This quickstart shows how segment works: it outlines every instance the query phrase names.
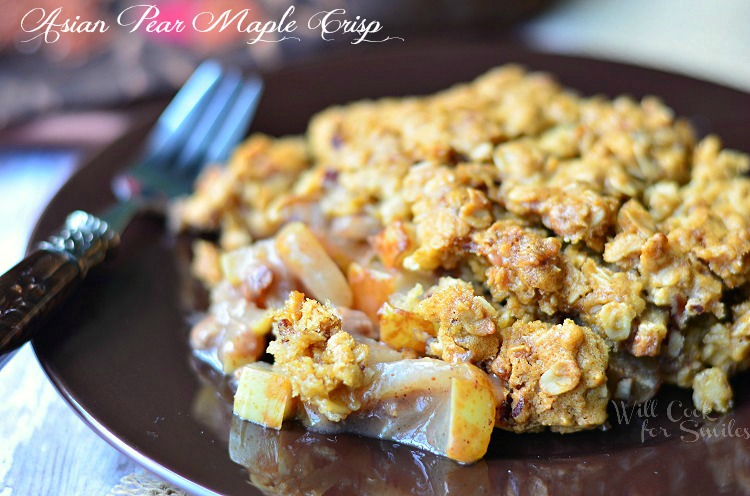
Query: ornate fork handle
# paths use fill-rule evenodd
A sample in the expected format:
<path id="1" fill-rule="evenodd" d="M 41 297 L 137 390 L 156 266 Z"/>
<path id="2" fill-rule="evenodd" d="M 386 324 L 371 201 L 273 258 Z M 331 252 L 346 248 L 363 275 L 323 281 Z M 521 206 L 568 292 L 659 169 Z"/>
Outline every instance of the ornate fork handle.
<path id="1" fill-rule="evenodd" d="M 59 304 L 92 267 L 103 261 L 108 251 L 119 243 L 119 235 L 104 221 L 83 211 L 76 211 L 69 215 L 63 228 L 59 233 L 39 245 L 39 250 L 33 253 L 0 277 L 0 369 L 18 348 L 33 337 L 40 329 L 42 320 Z"/>

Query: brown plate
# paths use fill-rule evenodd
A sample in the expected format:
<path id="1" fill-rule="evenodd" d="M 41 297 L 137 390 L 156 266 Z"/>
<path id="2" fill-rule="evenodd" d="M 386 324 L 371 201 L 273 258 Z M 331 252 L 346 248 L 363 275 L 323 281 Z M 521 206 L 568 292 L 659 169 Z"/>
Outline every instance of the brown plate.
<path id="1" fill-rule="evenodd" d="M 54 319 L 47 337 L 33 341 L 35 350 L 49 378 L 81 417 L 111 444 L 162 477 L 193 492 L 203 494 L 261 494 L 248 480 L 284 494 L 316 491 L 327 494 L 374 494 L 577 493 L 705 494 L 750 492 L 750 389 L 747 375 L 733 379 L 737 405 L 732 413 L 716 420 L 697 418 L 684 409 L 692 405 L 688 392 L 669 389 L 627 423 L 612 410 L 609 430 L 566 435 L 540 434 L 519 436 L 497 430 L 485 460 L 466 468 L 435 456 L 395 444 L 348 436 L 325 437 L 293 429 L 278 433 L 244 423 L 230 422 L 226 405 L 195 369 L 187 343 L 187 316 L 195 302 L 186 270 L 188 255 L 185 242 L 166 234 L 161 219 L 143 216 L 127 232 L 118 254 L 84 283 L 69 306 Z M 750 153 L 750 94 L 667 73 L 613 63 L 530 52 L 517 47 L 482 44 L 441 46 L 400 44 L 386 51 L 364 52 L 284 69 L 267 75 L 265 93 L 253 129 L 275 135 L 303 132 L 310 115 L 326 106 L 365 97 L 427 93 L 472 78 L 494 65 L 515 62 L 555 73 L 564 84 L 587 94 L 658 94 L 681 115 L 691 118 L 701 134 L 716 131 L 728 145 Z M 79 172 L 52 201 L 39 221 L 33 239 L 37 242 L 59 226 L 67 213 L 76 208 L 96 209 L 111 201 L 108 184 L 113 173 L 127 162 L 144 137 L 144 129 L 136 130 L 110 147 Z"/>

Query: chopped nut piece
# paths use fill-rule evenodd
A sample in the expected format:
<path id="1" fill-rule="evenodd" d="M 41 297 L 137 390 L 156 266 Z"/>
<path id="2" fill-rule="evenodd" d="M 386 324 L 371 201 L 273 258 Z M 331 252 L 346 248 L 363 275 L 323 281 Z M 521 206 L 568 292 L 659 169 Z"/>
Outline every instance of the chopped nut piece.
<path id="1" fill-rule="evenodd" d="M 581 371 L 575 362 L 568 360 L 556 362 L 550 369 L 543 373 L 539 380 L 539 385 L 542 391 L 551 396 L 559 395 L 569 391 L 574 388 L 580 380 L 581 375 Z"/>
<path id="2" fill-rule="evenodd" d="M 667 310 L 654 307 L 649 307 L 640 317 L 636 330 L 634 339 L 631 348 L 631 353 L 636 356 L 657 356 L 660 352 L 662 342 L 667 335 L 667 327 L 669 314 Z"/>

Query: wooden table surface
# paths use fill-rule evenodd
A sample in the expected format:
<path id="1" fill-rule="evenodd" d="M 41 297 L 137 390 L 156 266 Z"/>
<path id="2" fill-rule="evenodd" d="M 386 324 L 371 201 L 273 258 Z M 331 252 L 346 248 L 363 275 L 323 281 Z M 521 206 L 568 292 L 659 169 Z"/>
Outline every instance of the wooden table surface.
<path id="1" fill-rule="evenodd" d="M 0 495 L 105 495 L 119 482 L 120 478 L 137 470 L 136 464 L 112 448 L 79 419 L 53 388 L 42 371 L 30 347 L 25 346 L 2 372 L 0 383 L 0 397 L 11 399 L 0 403 L 0 440 L 0 482 Z"/>
<path id="2" fill-rule="evenodd" d="M 135 463 L 111 447 L 80 420 L 53 387 L 44 374 L 30 346 L 26 344 L 0 373 L 0 449 L 0 496 L 106 495 L 124 476 L 140 470 Z M 7 210 L 0 215 L 0 272 L 4 272 L 23 255 L 28 237 L 36 219 L 55 191 L 86 159 L 87 154 L 92 153 L 121 135 L 129 126 L 128 113 L 101 112 L 68 115 L 52 116 L 3 134 L 0 143 L 0 195 Z"/>
<path id="3" fill-rule="evenodd" d="M 750 20 L 750 3 L 745 0 L 727 0 L 683 3 L 679 0 L 633 0 L 629 2 L 614 0 L 571 0 L 526 26 L 521 33 L 530 43 L 543 47 L 640 63 L 681 72 L 750 90 L 750 40 L 745 29 Z M 0 373 L 0 461 L 0 496 L 63 495 L 105 495 L 124 476 L 140 469 L 86 427 L 55 391 L 42 372 L 28 345 Z M 104 120 L 108 123 L 78 137 L 79 146 L 72 149 L 61 145 L 61 131 L 77 127 L 44 121 L 29 131 L 39 143 L 45 144 L 44 152 L 26 148 L 26 154 L 4 151 L 0 142 L 0 199 L 0 272 L 8 269 L 22 256 L 27 236 L 34 221 L 51 194 L 82 160 L 81 150 L 90 150 L 113 138 L 127 127 L 127 120 L 121 116 L 111 115 Z"/>

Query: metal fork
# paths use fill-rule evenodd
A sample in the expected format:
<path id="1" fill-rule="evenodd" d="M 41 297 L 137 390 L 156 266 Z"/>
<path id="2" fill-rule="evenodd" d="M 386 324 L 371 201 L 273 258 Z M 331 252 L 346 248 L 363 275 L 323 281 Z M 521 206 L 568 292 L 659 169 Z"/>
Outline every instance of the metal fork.
<path id="1" fill-rule="evenodd" d="M 225 162 L 231 151 L 245 135 L 257 107 L 263 86 L 258 76 L 243 79 L 238 71 L 224 71 L 217 62 L 207 61 L 199 66 L 158 119 L 147 140 L 143 158 L 132 167 L 114 178 L 112 188 L 118 202 L 98 217 L 82 211 L 70 213 L 61 231 L 39 245 L 39 249 L 0 277 L 0 369 L 10 359 L 17 349 L 41 330 L 44 317 L 62 303 L 76 283 L 83 279 L 89 270 L 104 259 L 108 251 L 119 243 L 120 235 L 137 213 L 147 209 L 162 211 L 170 198 L 189 192 L 197 175 L 206 164 Z"/>

